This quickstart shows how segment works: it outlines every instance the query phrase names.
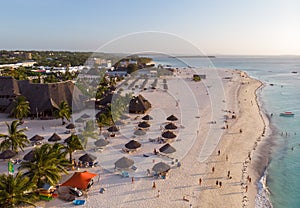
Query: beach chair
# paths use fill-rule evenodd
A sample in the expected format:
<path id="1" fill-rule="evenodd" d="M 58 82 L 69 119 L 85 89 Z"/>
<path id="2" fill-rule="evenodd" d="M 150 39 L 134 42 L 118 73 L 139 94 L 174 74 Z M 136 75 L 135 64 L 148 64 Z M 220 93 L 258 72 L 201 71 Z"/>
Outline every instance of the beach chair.
<path id="1" fill-rule="evenodd" d="M 86 201 L 85 200 L 81 200 L 78 199 L 74 200 L 73 199 L 73 204 L 76 205 L 84 205 Z"/>
<path id="2" fill-rule="evenodd" d="M 132 166 L 131 169 L 135 171 L 136 169 L 137 171 L 137 167 L 136 166 Z"/>
<path id="3" fill-rule="evenodd" d="M 121 173 L 122 177 L 129 177 L 129 173 L 125 171 L 122 171 Z"/>

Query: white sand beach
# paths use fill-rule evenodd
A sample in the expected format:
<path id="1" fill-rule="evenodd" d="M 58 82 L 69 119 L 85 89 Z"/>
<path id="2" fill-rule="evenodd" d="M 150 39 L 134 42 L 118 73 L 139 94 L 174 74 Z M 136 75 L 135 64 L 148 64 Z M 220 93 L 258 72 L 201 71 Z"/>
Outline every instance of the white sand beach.
<path id="1" fill-rule="evenodd" d="M 207 69 L 184 69 L 172 76 L 159 78 L 156 89 L 151 89 L 150 85 L 155 79 L 149 79 L 145 90 L 135 89 L 135 94 L 140 93 L 151 102 L 153 108 L 148 112 L 154 119 L 149 121 L 150 125 L 144 136 L 137 136 L 133 134 L 143 115 L 130 115 L 130 119 L 125 119 L 120 127 L 120 132 L 114 137 L 108 138 L 111 143 L 102 151 L 95 150 L 94 139 L 89 139 L 86 150 L 73 153 L 76 159 L 86 152 L 96 155 L 100 166 L 89 168 L 82 168 L 78 171 L 87 170 L 100 175 L 94 178 L 95 183 L 91 188 L 86 197 L 79 197 L 86 200 L 86 204 L 81 207 L 121 207 L 125 208 L 134 207 L 152 208 L 157 207 L 189 207 L 191 203 L 194 208 L 199 207 L 253 207 L 257 188 L 255 184 L 258 179 L 254 170 L 255 150 L 265 129 L 265 124 L 262 118 L 256 99 L 256 90 L 261 86 L 261 82 L 250 78 L 243 72 L 226 69 L 215 70 Z M 25 120 L 24 126 L 28 127 L 28 139 L 37 134 L 45 137 L 44 143 L 55 131 L 64 139 L 71 135 L 65 133 L 66 129 L 62 126 L 60 120 Z M 154 155 L 152 151 L 165 145 L 151 140 L 160 137 L 165 125 L 169 122 L 165 118 L 172 114 L 179 119 L 173 123 L 179 128 L 173 131 L 177 135 L 174 141 L 170 143 L 177 151 L 168 156 Z M 122 177 L 119 171 L 115 171 L 113 163 L 123 156 L 133 159 L 136 170 L 129 171 L 129 177 Z M 147 172 L 152 169 L 153 165 L 162 161 L 170 165 L 171 169 L 166 179 L 157 179 Z M 55 199 L 48 202 L 40 202 L 36 205 L 43 207 L 73 207 L 72 202 L 66 202 L 59 199 Z M 141 149 L 129 154 L 121 151 L 125 144 L 133 138 L 142 144 Z M 0 133 L 6 133 L 5 121 L 13 121 L 1 113 Z M 207 78 L 199 83 L 192 80 L 193 73 L 206 74 Z M 73 115 L 74 121 L 84 113 L 90 114 L 91 118 L 96 114 L 93 110 L 87 110 Z M 0 161 L 0 172 L 7 172 L 7 161 Z M 17 158 L 21 158 L 34 147 L 26 147 L 24 153 L 20 152 Z M 165 79 L 169 90 L 163 89 L 164 79 Z M 140 79 L 135 85 L 142 85 L 144 80 Z M 63 177 L 62 182 L 72 175 L 72 170 L 69 175 Z M 100 188 L 105 188 L 105 193 L 99 193 Z M 216 185 L 216 181 L 221 181 L 222 185 Z M 156 189 L 151 187 L 155 181 Z M 226 176 L 230 170 L 230 177 Z M 77 127 L 81 124 L 74 123 Z"/>

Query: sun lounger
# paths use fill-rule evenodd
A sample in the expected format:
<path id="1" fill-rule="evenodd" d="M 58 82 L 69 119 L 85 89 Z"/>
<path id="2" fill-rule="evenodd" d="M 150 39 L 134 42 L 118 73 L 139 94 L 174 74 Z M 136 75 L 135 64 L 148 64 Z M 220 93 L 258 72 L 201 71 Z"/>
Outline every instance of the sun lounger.
<path id="1" fill-rule="evenodd" d="M 129 173 L 125 171 L 122 171 L 121 173 L 122 177 L 129 177 Z"/>
<path id="2" fill-rule="evenodd" d="M 73 204 L 76 205 L 84 205 L 86 201 L 85 200 L 81 200 L 77 199 L 78 200 L 73 200 Z"/>

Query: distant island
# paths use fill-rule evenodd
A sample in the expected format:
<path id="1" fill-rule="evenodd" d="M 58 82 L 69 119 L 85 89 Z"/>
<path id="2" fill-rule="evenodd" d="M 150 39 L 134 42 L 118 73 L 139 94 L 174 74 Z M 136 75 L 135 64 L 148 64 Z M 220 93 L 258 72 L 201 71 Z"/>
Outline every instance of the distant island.
<path id="1" fill-rule="evenodd" d="M 216 58 L 216 56 L 206 56 L 192 55 L 177 55 L 175 56 L 169 56 L 169 58 Z"/>

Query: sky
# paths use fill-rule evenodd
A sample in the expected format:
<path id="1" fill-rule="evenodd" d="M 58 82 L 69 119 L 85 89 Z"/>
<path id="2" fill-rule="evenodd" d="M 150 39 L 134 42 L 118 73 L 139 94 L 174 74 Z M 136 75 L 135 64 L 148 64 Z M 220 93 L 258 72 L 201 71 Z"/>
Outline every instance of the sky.
<path id="1" fill-rule="evenodd" d="M 19 0 L 1 1 L 0 14 L 0 49 L 12 50 L 16 49 L 25 50 L 60 50 L 83 51 L 97 51 L 105 48 L 115 52 L 122 52 L 144 50 L 149 46 L 157 45 L 174 53 L 186 53 L 184 44 L 173 45 L 172 41 L 167 45 L 168 36 L 179 40 L 200 50 L 203 54 L 212 55 L 300 55 L 300 0 L 294 0 L 191 0 L 125 0 Z M 141 44 L 135 43 L 136 33 L 143 46 L 141 50 Z M 144 35 L 148 31 L 156 32 L 155 36 Z M 162 34 L 162 38 L 158 38 L 157 34 Z M 150 51 L 159 49 L 150 47 Z"/>

